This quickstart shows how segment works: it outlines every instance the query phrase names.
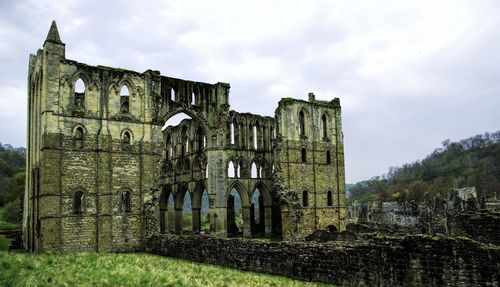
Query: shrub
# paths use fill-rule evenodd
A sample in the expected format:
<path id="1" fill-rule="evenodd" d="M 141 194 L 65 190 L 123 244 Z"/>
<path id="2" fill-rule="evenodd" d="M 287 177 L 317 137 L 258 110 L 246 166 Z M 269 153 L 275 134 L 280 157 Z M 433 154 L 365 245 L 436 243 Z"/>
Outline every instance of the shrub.
<path id="1" fill-rule="evenodd" d="M 8 250 L 9 240 L 2 235 L 0 235 L 0 251 L 4 250 Z"/>
<path id="2" fill-rule="evenodd" d="M 21 223 L 20 205 L 20 201 L 21 200 L 17 199 L 15 200 L 7 203 L 4 207 L 3 214 L 2 213 L 3 220 L 10 223 L 20 225 Z"/>

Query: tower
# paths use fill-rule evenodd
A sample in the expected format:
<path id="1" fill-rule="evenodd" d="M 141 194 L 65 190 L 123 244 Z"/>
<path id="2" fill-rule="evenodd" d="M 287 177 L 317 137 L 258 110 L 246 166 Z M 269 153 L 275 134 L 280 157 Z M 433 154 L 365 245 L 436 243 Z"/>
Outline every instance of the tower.
<path id="1" fill-rule="evenodd" d="M 338 97 L 331 101 L 324 101 L 316 100 L 314 94 L 310 92 L 308 101 L 286 98 L 280 101 L 275 116 L 278 135 L 275 151 L 275 156 L 278 167 L 275 185 L 282 200 L 281 211 L 282 215 L 283 237 L 289 239 L 303 237 L 319 229 L 330 229 L 343 230 L 345 213 L 345 185 L 343 139 L 341 124 L 341 109 Z"/>
<path id="2" fill-rule="evenodd" d="M 42 49 L 30 56 L 28 84 L 28 123 L 26 184 L 23 220 L 23 238 L 25 246 L 31 251 L 56 250 L 104 251 L 141 250 L 143 194 L 152 188 L 155 174 L 161 154 L 161 123 L 155 121 L 151 98 L 146 96 L 159 94 L 159 83 L 154 71 L 142 73 L 104 67 L 95 67 L 65 59 L 65 44 L 61 41 L 55 21 L 53 21 Z"/>

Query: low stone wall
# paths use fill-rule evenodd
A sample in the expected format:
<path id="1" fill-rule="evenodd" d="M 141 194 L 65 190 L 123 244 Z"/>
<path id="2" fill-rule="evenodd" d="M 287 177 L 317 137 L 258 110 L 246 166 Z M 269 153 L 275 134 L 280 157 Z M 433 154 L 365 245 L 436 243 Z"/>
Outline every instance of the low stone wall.
<path id="1" fill-rule="evenodd" d="M 469 237 L 481 242 L 495 244 L 500 246 L 500 213 L 486 210 L 481 210 L 476 212 L 463 213 L 456 216 L 449 220 L 450 222 L 450 233 Z"/>
<path id="2" fill-rule="evenodd" d="M 498 246 L 486 245 L 465 239 L 434 238 L 419 236 L 410 236 L 402 238 L 373 238 L 369 240 L 346 242 L 309 243 L 269 242 L 236 238 L 226 239 L 207 236 L 185 235 L 155 235 L 148 239 L 146 251 L 155 254 L 213 264 L 244 270 L 276 274 L 309 281 L 317 281 L 347 286 L 500 286 L 500 250 Z"/>

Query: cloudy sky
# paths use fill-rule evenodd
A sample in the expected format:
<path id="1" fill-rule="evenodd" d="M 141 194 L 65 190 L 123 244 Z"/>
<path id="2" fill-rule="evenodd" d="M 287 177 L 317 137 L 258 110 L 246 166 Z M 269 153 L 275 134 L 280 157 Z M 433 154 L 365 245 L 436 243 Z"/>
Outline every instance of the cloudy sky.
<path id="1" fill-rule="evenodd" d="M 66 58 L 93 65 L 104 65 L 142 71 L 149 69 L 159 70 L 164 75 L 212 83 L 227 82 L 231 84 L 231 109 L 273 116 L 279 98 L 290 97 L 306 99 L 308 92 L 314 92 L 319 99 L 329 100 L 339 96 L 342 106 L 347 182 L 354 182 L 385 173 L 389 167 L 420 159 L 434 150 L 446 138 L 458 140 L 475 134 L 500 130 L 500 0 L 449 1 L 398 0 L 358 1 L 231 1 L 227 0 L 195 1 L 106 1 L 102 0 L 68 1 L 45 0 L 21 1 L 0 0 L 0 142 L 25 147 L 26 129 L 26 91 L 28 56 L 42 46 L 52 19 L 56 19 L 62 40 L 66 45 Z"/>

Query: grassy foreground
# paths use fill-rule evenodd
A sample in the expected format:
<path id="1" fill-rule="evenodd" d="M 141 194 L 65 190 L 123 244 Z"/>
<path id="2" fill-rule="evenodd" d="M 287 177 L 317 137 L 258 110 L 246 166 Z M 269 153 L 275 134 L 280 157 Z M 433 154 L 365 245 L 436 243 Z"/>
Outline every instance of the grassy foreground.
<path id="1" fill-rule="evenodd" d="M 35 254 L 29 253 L 0 251 L 0 286 L 154 286 L 328 286 L 323 284 L 305 282 L 278 276 L 241 271 L 212 265 L 199 263 L 147 254 L 127 254 L 67 253 L 55 253 Z"/>

